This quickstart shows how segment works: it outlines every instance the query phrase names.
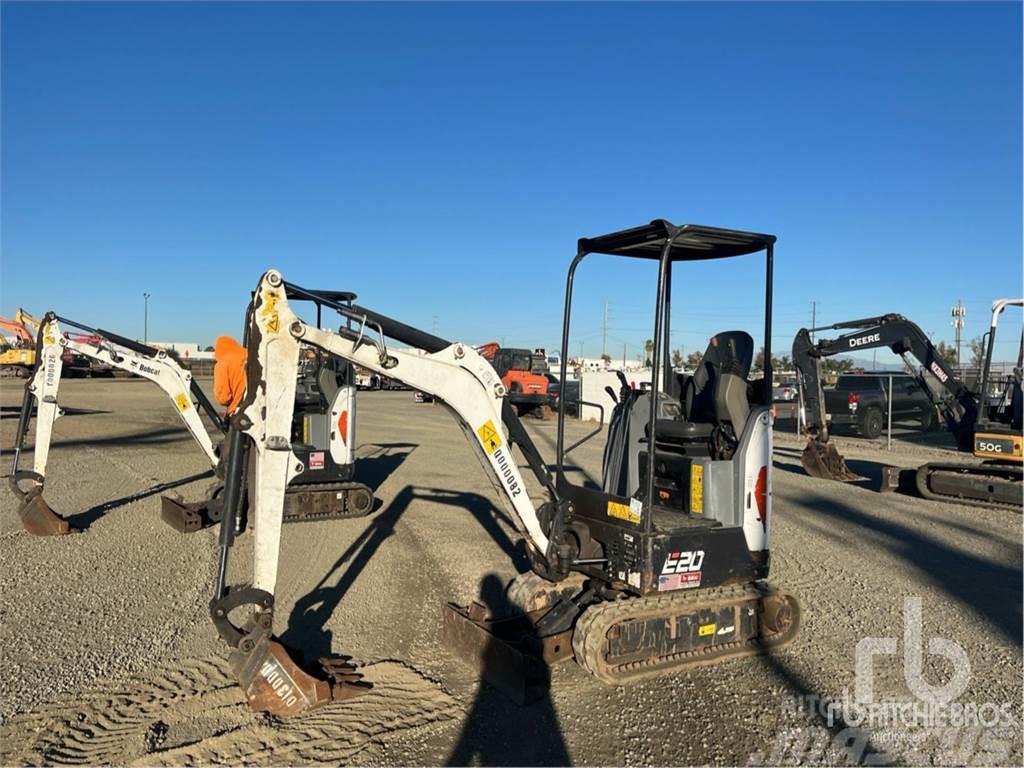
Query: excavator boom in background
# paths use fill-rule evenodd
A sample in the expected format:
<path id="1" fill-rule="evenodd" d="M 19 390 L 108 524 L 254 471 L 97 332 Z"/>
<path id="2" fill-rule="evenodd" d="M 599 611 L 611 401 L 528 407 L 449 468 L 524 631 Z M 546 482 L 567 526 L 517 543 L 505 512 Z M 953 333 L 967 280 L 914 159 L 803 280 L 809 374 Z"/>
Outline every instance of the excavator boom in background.
<path id="1" fill-rule="evenodd" d="M 36 337 L 41 323 L 23 309 L 19 308 L 13 319 L 0 317 L 0 377 L 29 378 L 36 361 Z"/>
<path id="2" fill-rule="evenodd" d="M 904 359 L 942 415 L 959 451 L 987 460 L 983 463 L 929 463 L 914 471 L 914 487 L 926 498 L 1019 509 L 1022 502 L 1022 390 L 1021 375 L 1024 335 L 1015 371 L 995 383 L 992 372 L 995 339 L 1000 318 L 1007 306 L 1024 306 L 1024 299 L 1003 299 L 993 302 L 990 328 L 984 338 L 986 351 L 980 379 L 976 391 L 963 383 L 920 328 L 902 315 L 893 314 L 844 322 L 813 329 L 800 329 L 793 342 L 793 360 L 800 384 L 803 431 L 808 440 L 801 462 L 810 476 L 841 481 L 861 479 L 851 470 L 830 440 L 820 363 L 823 358 L 852 351 L 887 347 Z M 853 329 L 837 338 L 812 341 L 811 332 Z M 898 469 L 887 477 L 888 486 L 902 485 Z"/>
<path id="3" fill-rule="evenodd" d="M 535 354 L 528 349 L 508 348 L 501 347 L 496 341 L 476 347 L 477 352 L 489 362 L 498 374 L 507 392 L 506 396 L 521 417 L 532 412 L 543 418 L 548 418 L 554 405 L 549 389 L 549 381 L 546 375 L 536 371 Z"/>

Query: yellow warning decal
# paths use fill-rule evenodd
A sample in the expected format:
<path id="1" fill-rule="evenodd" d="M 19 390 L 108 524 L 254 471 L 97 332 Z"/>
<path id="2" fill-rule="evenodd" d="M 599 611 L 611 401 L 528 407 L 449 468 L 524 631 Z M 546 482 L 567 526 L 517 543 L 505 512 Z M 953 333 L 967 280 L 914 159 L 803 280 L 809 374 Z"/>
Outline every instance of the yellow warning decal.
<path id="1" fill-rule="evenodd" d="M 704 467 L 700 464 L 692 464 L 691 469 L 690 500 L 690 512 L 693 514 L 703 514 L 703 479 Z"/>
<path id="2" fill-rule="evenodd" d="M 705 636 L 712 635 L 715 631 L 717 626 L 714 622 L 709 624 L 699 625 L 698 630 L 698 636 Z"/>
<path id="3" fill-rule="evenodd" d="M 184 411 L 191 407 L 191 402 L 188 396 L 182 393 L 183 394 L 178 394 L 175 398 L 175 402 L 179 410 L 183 412 Z"/>
<path id="4" fill-rule="evenodd" d="M 276 291 L 267 289 L 263 293 L 264 306 L 260 312 L 261 316 L 267 317 L 266 325 L 268 332 L 276 334 L 279 330 L 279 317 L 277 309 L 277 304 L 279 299 L 279 295 Z"/>
<path id="5" fill-rule="evenodd" d="M 609 500 L 607 503 L 607 515 L 615 518 L 620 519 L 636 524 L 640 523 L 640 516 L 638 512 L 634 512 L 629 505 Z"/>
<path id="6" fill-rule="evenodd" d="M 44 335 L 44 344 L 49 345 L 54 345 L 56 342 L 56 337 L 52 333 L 48 333 Z"/>
<path id="7" fill-rule="evenodd" d="M 502 440 L 492 420 L 488 420 L 484 425 L 480 426 L 477 430 L 478 435 L 487 453 L 491 454 L 502 445 Z"/>

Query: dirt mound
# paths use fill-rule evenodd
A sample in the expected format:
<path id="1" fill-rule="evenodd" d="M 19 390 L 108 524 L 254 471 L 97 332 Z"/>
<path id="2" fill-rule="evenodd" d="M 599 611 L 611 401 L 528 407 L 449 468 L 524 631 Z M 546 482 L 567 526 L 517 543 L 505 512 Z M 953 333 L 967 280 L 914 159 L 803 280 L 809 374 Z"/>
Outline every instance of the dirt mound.
<path id="1" fill-rule="evenodd" d="M 164 668 L 147 677 L 135 677 L 122 681 L 105 681 L 79 695 L 48 703 L 29 713 L 17 716 L 0 726 L 0 763 L 28 765 L 143 765 L 348 763 L 358 754 L 362 763 L 383 739 L 462 716 L 457 702 L 437 685 L 410 668 L 396 662 L 379 662 L 362 667 L 374 690 L 354 701 L 328 706 L 290 721 L 280 721 L 252 712 L 231 677 L 225 660 L 210 659 Z"/>

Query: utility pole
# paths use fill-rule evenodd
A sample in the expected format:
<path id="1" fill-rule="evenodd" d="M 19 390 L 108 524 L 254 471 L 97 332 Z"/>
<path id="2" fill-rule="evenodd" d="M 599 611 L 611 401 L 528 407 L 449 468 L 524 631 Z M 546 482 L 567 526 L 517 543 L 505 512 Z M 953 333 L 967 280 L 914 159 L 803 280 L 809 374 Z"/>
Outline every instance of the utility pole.
<path id="1" fill-rule="evenodd" d="M 144 299 L 144 344 L 148 345 L 148 300 L 150 297 L 150 293 L 145 292 L 143 293 Z"/>
<path id="2" fill-rule="evenodd" d="M 812 301 L 812 318 L 811 327 L 812 329 L 816 327 L 816 301 Z M 814 334 L 813 329 L 810 333 L 810 337 L 812 342 L 814 341 Z"/>
<path id="3" fill-rule="evenodd" d="M 955 340 L 957 367 L 962 367 L 961 362 L 961 329 L 965 326 L 966 309 L 963 305 L 962 300 L 958 300 L 957 304 L 951 309 L 952 323 L 955 330 Z"/>
<path id="4" fill-rule="evenodd" d="M 584 341 L 581 340 L 579 343 L 580 347 L 580 352 L 579 357 L 582 364 L 583 357 Z"/>
<path id="5" fill-rule="evenodd" d="M 627 354 L 627 347 L 626 343 L 624 343 L 623 350 L 623 369 L 625 370 L 626 366 Z"/>
<path id="6" fill-rule="evenodd" d="M 432 334 L 436 336 L 437 332 L 438 322 L 438 316 L 433 314 L 432 319 Z"/>
<path id="7" fill-rule="evenodd" d="M 607 341 L 608 319 L 608 304 L 607 300 L 604 304 L 604 309 L 602 331 L 602 359 L 607 355 Z"/>

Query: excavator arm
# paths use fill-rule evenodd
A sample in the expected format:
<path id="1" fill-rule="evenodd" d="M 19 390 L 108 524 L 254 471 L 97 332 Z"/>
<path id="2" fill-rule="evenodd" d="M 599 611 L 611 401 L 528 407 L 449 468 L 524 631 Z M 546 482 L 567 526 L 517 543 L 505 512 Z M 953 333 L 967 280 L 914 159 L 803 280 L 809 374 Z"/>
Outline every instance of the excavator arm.
<path id="1" fill-rule="evenodd" d="M 36 535 L 59 535 L 74 532 L 69 523 L 51 510 L 43 497 L 49 449 L 55 420 L 63 414 L 57 402 L 65 351 L 71 351 L 153 381 L 168 395 L 183 422 L 214 468 L 219 461 L 217 453 L 197 409 L 197 402 L 220 429 L 224 429 L 224 424 L 214 408 L 188 372 L 164 352 L 109 332 L 85 327 L 49 312 L 44 318 L 36 344 L 37 364 L 34 373 L 26 383 L 16 438 L 10 485 L 21 500 L 18 511 L 25 529 Z M 36 406 L 35 438 L 33 448 L 33 469 L 29 471 L 19 469 L 20 459 L 31 417 L 33 400 Z M 99 341 L 95 343 L 76 341 L 62 333 L 60 322 L 86 331 Z"/>
<path id="2" fill-rule="evenodd" d="M 34 346 L 35 342 L 35 337 L 19 319 L 13 319 L 0 317 L 0 331 L 5 331 L 15 337 L 19 343 L 25 346 Z"/>
<path id="3" fill-rule="evenodd" d="M 942 387 L 944 395 L 938 398 L 922 379 L 921 387 L 940 409 L 951 431 L 961 446 L 970 445 L 978 415 L 976 395 L 960 381 L 919 326 L 897 313 L 854 320 L 814 329 L 799 329 L 793 344 L 793 362 L 798 373 L 804 417 L 802 431 L 809 441 L 802 460 L 805 468 L 812 476 L 842 480 L 859 479 L 846 466 L 845 462 L 833 446 L 829 445 L 829 435 L 821 376 L 821 360 L 834 355 L 876 348 L 888 348 L 905 359 L 911 357 L 925 370 L 931 373 Z M 811 331 L 855 329 L 835 338 L 812 341 Z"/>
<path id="4" fill-rule="evenodd" d="M 235 525 L 221 525 L 221 563 L 211 614 L 221 636 L 232 648 L 231 663 L 252 706 L 285 717 L 328 702 L 357 695 L 366 687 L 349 664 L 322 660 L 320 670 L 302 670 L 272 633 L 284 495 L 288 482 L 306 469 L 290 448 L 289 433 L 294 405 L 295 371 L 301 344 L 308 344 L 436 397 L 451 409 L 527 541 L 533 559 L 553 564 L 552 573 L 568 574 L 567 550 L 553 533 L 569 510 L 557 500 L 551 478 L 514 414 L 504 402 L 505 389 L 495 371 L 477 351 L 461 343 L 449 343 L 359 307 L 336 305 L 286 281 L 273 269 L 262 276 L 249 309 L 246 336 L 249 351 L 246 394 L 232 422 L 228 443 L 228 467 L 225 485 L 225 516 L 237 512 L 248 445 L 255 451 L 254 475 L 250 480 L 250 512 L 254 519 L 254 562 L 251 586 L 224 587 Z M 334 332 L 306 324 L 293 313 L 288 302 L 289 295 L 321 301 L 358 325 Z M 551 498 L 538 509 L 528 495 L 525 484 L 509 448 L 516 442 Z M 244 605 L 256 608 L 242 628 L 228 619 L 229 612 Z M 386 335 L 419 346 L 419 351 L 389 350 L 384 342 Z"/>

